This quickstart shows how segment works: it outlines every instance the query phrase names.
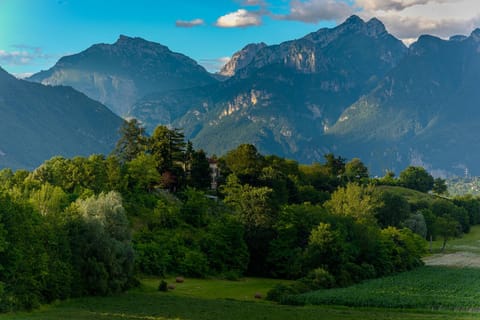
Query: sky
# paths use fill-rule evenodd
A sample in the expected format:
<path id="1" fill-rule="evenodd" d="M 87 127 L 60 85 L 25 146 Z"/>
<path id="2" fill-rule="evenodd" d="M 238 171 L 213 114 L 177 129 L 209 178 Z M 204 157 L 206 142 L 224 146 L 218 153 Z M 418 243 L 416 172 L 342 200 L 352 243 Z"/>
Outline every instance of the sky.
<path id="1" fill-rule="evenodd" d="M 299 38 L 322 27 L 333 27 L 344 21 L 348 16 L 355 14 L 366 20 L 376 17 L 383 21 L 388 31 L 408 44 L 412 43 L 422 34 L 430 34 L 444 38 L 459 34 L 469 35 L 475 28 L 480 27 L 480 0 L 134 0 L 0 0 L 0 67 L 20 77 L 50 68 L 60 57 L 80 52 L 97 43 L 114 43 L 120 35 L 136 36 L 168 46 L 171 50 L 182 53 L 192 58 L 212 72 L 217 71 L 233 53 L 250 43 L 264 42 L 270 45 Z"/>

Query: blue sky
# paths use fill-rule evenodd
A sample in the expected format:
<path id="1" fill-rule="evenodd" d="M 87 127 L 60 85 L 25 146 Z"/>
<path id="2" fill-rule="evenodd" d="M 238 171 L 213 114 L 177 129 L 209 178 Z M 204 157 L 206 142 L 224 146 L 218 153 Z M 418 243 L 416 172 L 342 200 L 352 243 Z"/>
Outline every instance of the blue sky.
<path id="1" fill-rule="evenodd" d="M 262 41 L 268 44 L 274 44 L 300 37 L 325 26 L 331 27 L 341 22 L 351 14 L 357 14 L 366 19 L 376 16 L 384 22 L 390 32 L 407 42 L 413 42 L 420 34 L 428 33 L 443 37 L 455 34 L 469 34 L 475 27 L 480 26 L 480 6 L 478 0 L 205 0 L 134 0 L 0 0 L 0 66 L 14 74 L 30 73 L 51 67 L 61 56 L 79 52 L 96 43 L 114 43 L 120 34 L 137 36 L 166 45 L 172 50 L 188 55 L 212 71 L 216 70 L 226 58 L 249 43 Z"/>

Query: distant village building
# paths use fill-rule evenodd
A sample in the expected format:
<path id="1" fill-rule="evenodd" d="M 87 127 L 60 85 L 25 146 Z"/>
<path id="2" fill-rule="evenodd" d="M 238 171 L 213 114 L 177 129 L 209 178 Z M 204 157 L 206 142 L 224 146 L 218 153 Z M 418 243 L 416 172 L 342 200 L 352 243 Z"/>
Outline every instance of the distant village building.
<path id="1" fill-rule="evenodd" d="M 213 158 L 210 158 L 208 159 L 210 168 L 211 176 L 211 188 L 212 190 L 216 190 L 218 185 L 217 184 L 217 180 L 220 175 L 220 172 L 218 167 L 218 163 L 217 159 Z"/>

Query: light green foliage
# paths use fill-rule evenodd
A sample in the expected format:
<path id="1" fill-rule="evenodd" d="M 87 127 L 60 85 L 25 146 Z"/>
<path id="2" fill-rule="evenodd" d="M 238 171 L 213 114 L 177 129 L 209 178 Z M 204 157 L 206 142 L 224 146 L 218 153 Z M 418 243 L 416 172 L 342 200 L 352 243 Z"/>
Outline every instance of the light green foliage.
<path id="1" fill-rule="evenodd" d="M 254 187 L 247 184 L 242 185 L 237 177 L 232 174 L 227 179 L 227 183 L 222 189 L 222 191 L 225 195 L 224 202 L 233 208 L 238 215 L 241 222 L 248 227 L 268 227 L 272 225 L 274 212 L 272 207 L 271 198 L 273 190 L 267 187 Z"/>
<path id="2" fill-rule="evenodd" d="M 330 200 L 325 203 L 325 206 L 330 213 L 340 216 L 351 217 L 361 223 L 374 224 L 376 223 L 375 214 L 378 209 L 382 204 L 376 191 L 374 185 L 364 186 L 354 183 L 348 183 L 346 187 L 342 187 L 333 193 Z"/>
<path id="3" fill-rule="evenodd" d="M 135 193 L 140 193 L 152 190 L 154 187 L 160 183 L 160 175 L 157 169 L 157 164 L 155 158 L 151 155 L 145 154 L 141 154 L 134 159 L 126 164 L 126 168 L 129 188 L 130 192 Z"/>
<path id="4" fill-rule="evenodd" d="M 48 183 L 44 183 L 40 189 L 32 191 L 30 198 L 30 202 L 34 207 L 39 212 L 43 215 L 58 215 L 67 207 L 69 199 L 67 195 L 60 187 L 54 186 Z"/>
<path id="5" fill-rule="evenodd" d="M 382 243 L 382 249 L 385 255 L 382 257 L 385 270 L 382 272 L 385 274 L 390 274 L 396 271 L 406 271 L 422 265 L 424 265 L 420 258 L 426 253 L 426 243 L 423 238 L 414 233 L 409 229 L 398 229 L 394 227 L 389 227 L 380 231 L 380 235 Z"/>

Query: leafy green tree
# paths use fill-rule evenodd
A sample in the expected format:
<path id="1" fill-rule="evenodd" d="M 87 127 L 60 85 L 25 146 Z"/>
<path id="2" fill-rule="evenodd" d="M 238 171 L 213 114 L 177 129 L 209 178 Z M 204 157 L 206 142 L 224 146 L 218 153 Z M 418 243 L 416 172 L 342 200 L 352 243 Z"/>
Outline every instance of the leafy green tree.
<path id="1" fill-rule="evenodd" d="M 346 187 L 341 187 L 331 195 L 331 199 L 325 202 L 324 207 L 331 213 L 340 216 L 352 217 L 357 221 L 361 223 L 376 224 L 375 214 L 382 204 L 378 194 L 373 185 L 364 186 L 354 183 L 348 183 Z"/>
<path id="2" fill-rule="evenodd" d="M 435 178 L 434 181 L 432 190 L 434 194 L 441 195 L 446 194 L 448 189 L 445 180 L 440 178 Z"/>
<path id="3" fill-rule="evenodd" d="M 103 295 L 122 291 L 129 287 L 134 273 L 134 256 L 129 225 L 122 203 L 121 196 L 115 192 L 111 192 L 91 197 L 84 200 L 79 200 L 70 208 L 70 212 L 79 214 L 70 223 L 69 228 L 71 236 L 73 261 L 76 271 L 75 291 L 80 294 Z"/>
<path id="4" fill-rule="evenodd" d="M 390 226 L 399 227 L 403 221 L 409 217 L 411 213 L 410 205 L 406 199 L 402 196 L 393 192 L 387 191 L 383 191 L 380 195 L 380 200 L 382 204 L 376 212 L 376 217 L 381 227 L 385 227 Z"/>
<path id="5" fill-rule="evenodd" d="M 423 238 L 426 239 L 427 235 L 427 225 L 424 217 L 422 213 L 418 212 L 419 213 L 411 214 L 409 218 L 407 219 L 402 223 L 403 227 L 410 229 L 413 232 L 417 234 Z"/>
<path id="6" fill-rule="evenodd" d="M 47 183 L 42 185 L 41 189 L 32 191 L 30 198 L 30 203 L 43 215 L 58 215 L 69 205 L 69 200 L 67 195 L 60 187 L 49 185 L 51 184 Z"/>
<path id="7" fill-rule="evenodd" d="M 130 161 L 146 151 L 147 145 L 147 137 L 144 129 L 141 125 L 138 120 L 133 118 L 133 119 L 124 121 L 123 125 L 120 129 L 120 137 L 116 144 L 113 154 L 119 158 L 122 163 Z"/>
<path id="8" fill-rule="evenodd" d="M 456 197 L 453 199 L 453 203 L 457 206 L 465 209 L 468 213 L 469 217 L 469 221 L 471 225 L 476 225 L 480 223 L 480 199 L 475 197 L 475 198 L 471 195 L 464 195 L 466 196 Z"/>
<path id="9" fill-rule="evenodd" d="M 434 179 L 425 169 L 421 167 L 410 166 L 400 173 L 399 180 L 400 184 L 405 187 L 423 192 L 427 192 L 433 189 L 434 183 Z"/>
<path id="10" fill-rule="evenodd" d="M 364 180 L 369 177 L 369 174 L 368 169 L 359 158 L 353 158 L 351 161 L 345 164 L 345 170 L 344 174 L 347 180 L 350 181 L 360 181 Z"/>
<path id="11" fill-rule="evenodd" d="M 189 167 L 189 171 L 187 173 L 187 184 L 192 187 L 203 190 L 210 189 L 212 180 L 210 165 L 204 150 L 192 151 Z"/>
<path id="12" fill-rule="evenodd" d="M 345 243 L 339 231 L 333 229 L 331 224 L 327 223 L 321 222 L 317 227 L 313 229 L 310 235 L 308 246 L 305 252 L 305 256 L 306 264 L 310 270 L 315 269 L 320 267 L 325 269 L 330 272 L 331 271 L 342 267 L 342 265 L 346 263 L 345 248 L 343 247 Z"/>
<path id="13" fill-rule="evenodd" d="M 184 173 L 185 147 L 186 146 L 183 133 L 178 129 L 169 129 L 165 126 L 157 126 L 149 140 L 149 149 L 156 162 L 157 170 L 162 176 L 162 183 L 164 187 L 173 191 L 178 188 L 183 180 Z"/>
<path id="14" fill-rule="evenodd" d="M 306 204 L 292 205 L 283 207 L 280 211 L 275 223 L 274 228 L 276 235 L 274 239 L 270 242 L 270 246 L 268 259 L 269 267 L 272 276 L 277 277 L 295 279 L 300 278 L 303 274 L 303 253 L 308 244 L 311 231 L 318 226 L 326 212 L 323 207 Z"/>
<path id="15" fill-rule="evenodd" d="M 274 210 L 271 198 L 273 190 L 267 187 L 253 187 L 247 184 L 242 185 L 237 177 L 233 174 L 227 178 L 227 183 L 221 190 L 225 196 L 224 203 L 233 208 L 238 215 L 239 219 L 247 228 L 254 227 L 271 227 L 274 220 Z"/>
<path id="16" fill-rule="evenodd" d="M 436 232 L 443 240 L 442 248 L 442 252 L 444 251 L 448 240 L 456 236 L 460 233 L 460 227 L 459 223 L 449 216 L 437 217 L 434 224 L 434 228 Z"/>
<path id="17" fill-rule="evenodd" d="M 247 183 L 251 185 L 256 186 L 257 184 L 257 180 L 260 175 L 263 168 L 265 164 L 265 160 L 263 156 L 257 151 L 256 147 L 250 144 L 242 144 L 235 149 L 228 152 L 223 158 L 224 161 L 229 170 L 238 177 L 239 181 L 243 184 Z"/>
<path id="18" fill-rule="evenodd" d="M 336 156 L 332 153 L 327 153 L 329 154 L 324 155 L 325 161 L 326 161 L 324 165 L 332 176 L 336 176 L 343 175 L 345 172 L 345 163 L 346 159 L 343 158 L 339 156 L 340 157 L 334 157 Z"/>
<path id="19" fill-rule="evenodd" d="M 157 163 L 155 159 L 152 155 L 145 154 L 141 154 L 131 161 L 126 164 L 126 168 L 129 191 L 133 193 L 134 197 L 136 193 L 149 192 L 153 190 L 155 186 L 159 185 L 161 177 L 157 170 Z"/>

